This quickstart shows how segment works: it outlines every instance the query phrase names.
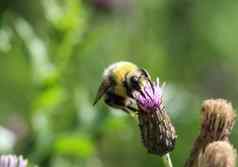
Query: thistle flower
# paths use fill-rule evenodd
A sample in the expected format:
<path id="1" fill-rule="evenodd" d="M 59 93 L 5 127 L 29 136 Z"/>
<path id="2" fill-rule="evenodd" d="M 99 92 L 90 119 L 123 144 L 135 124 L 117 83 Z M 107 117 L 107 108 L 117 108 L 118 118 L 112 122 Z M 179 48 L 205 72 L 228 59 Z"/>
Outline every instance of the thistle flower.
<path id="1" fill-rule="evenodd" d="M 137 91 L 138 92 L 134 92 L 134 97 L 136 98 L 138 105 L 141 110 L 141 111 L 148 112 L 153 112 L 157 110 L 161 110 L 163 106 L 162 105 L 162 87 L 160 87 L 159 82 L 158 78 L 155 83 L 149 83 L 149 82 L 146 84 L 141 92 Z"/>
<path id="2" fill-rule="evenodd" d="M 1 155 L 0 158 L 0 167 L 27 167 L 27 160 L 24 160 L 22 156 L 16 157 L 18 156 L 12 155 Z"/>
<path id="3" fill-rule="evenodd" d="M 198 163 L 198 167 L 235 167 L 236 165 L 236 159 L 237 153 L 236 151 L 230 143 L 225 141 L 216 141 L 218 142 L 213 142 L 207 145 L 204 152 L 200 153 Z"/>
<path id="4" fill-rule="evenodd" d="M 225 100 L 223 99 L 209 99 L 211 100 L 206 100 L 203 102 L 201 115 L 202 113 L 202 122 L 200 134 L 195 141 L 192 150 L 190 154 L 190 156 L 185 165 L 187 167 L 197 167 L 198 165 L 198 157 L 201 151 L 204 150 L 207 145 L 215 141 L 228 141 L 232 129 L 235 123 L 236 114 L 234 113 L 232 105 Z"/>
<path id="5" fill-rule="evenodd" d="M 176 141 L 176 134 L 175 129 L 171 123 L 170 119 L 164 107 L 162 97 L 162 89 L 159 84 L 158 78 L 157 81 L 152 83 L 150 82 L 146 83 L 142 89 L 142 90 L 134 92 L 133 95 L 137 102 L 139 109 L 138 115 L 139 119 L 139 125 L 141 133 L 143 143 L 149 153 L 157 154 L 162 156 L 174 149 Z"/>

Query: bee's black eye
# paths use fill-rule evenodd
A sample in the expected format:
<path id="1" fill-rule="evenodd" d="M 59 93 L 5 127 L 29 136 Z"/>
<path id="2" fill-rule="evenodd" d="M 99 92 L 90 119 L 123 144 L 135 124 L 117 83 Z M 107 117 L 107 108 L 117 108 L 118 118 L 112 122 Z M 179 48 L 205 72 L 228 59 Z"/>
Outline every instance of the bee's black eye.
<path id="1" fill-rule="evenodd" d="M 130 81 L 131 79 L 131 83 L 137 83 L 138 82 L 138 78 L 134 76 L 132 77 L 131 77 Z"/>
<path id="2" fill-rule="evenodd" d="M 131 77 L 130 81 L 131 87 L 134 87 L 132 88 L 137 89 L 139 86 L 139 80 L 138 82 L 139 78 L 135 76 L 134 76 L 132 77 Z"/>

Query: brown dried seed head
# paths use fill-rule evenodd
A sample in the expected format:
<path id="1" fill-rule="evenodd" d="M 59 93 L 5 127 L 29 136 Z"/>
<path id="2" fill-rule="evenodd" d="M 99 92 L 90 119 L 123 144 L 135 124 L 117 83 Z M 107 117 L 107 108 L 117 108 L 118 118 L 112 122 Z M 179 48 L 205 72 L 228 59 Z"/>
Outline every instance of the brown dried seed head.
<path id="1" fill-rule="evenodd" d="M 192 152 L 191 150 L 190 156 L 186 162 L 185 166 L 188 167 L 198 167 L 198 157 L 201 151 L 205 149 L 208 144 L 217 141 L 228 141 L 232 129 L 235 123 L 236 114 L 235 113 L 231 104 L 226 101 L 227 100 L 221 99 L 208 99 L 210 100 L 205 100 L 202 105 L 202 121 L 201 130 L 199 135 L 196 139 L 193 145 Z"/>
<path id="2" fill-rule="evenodd" d="M 223 141 L 216 141 L 218 142 L 213 142 L 206 146 L 205 151 L 200 154 L 199 156 L 198 167 L 235 167 L 236 165 L 236 158 L 237 154 L 236 151 L 229 142 Z"/>
<path id="3" fill-rule="evenodd" d="M 226 101 L 227 100 L 222 99 L 218 99 L 214 100 L 215 99 L 208 99 L 210 100 L 205 100 L 202 106 L 202 125 L 201 132 L 200 136 L 202 136 L 208 140 L 210 141 L 223 140 L 227 140 L 230 134 L 230 132 L 234 125 L 235 121 L 236 115 L 231 104 Z"/>

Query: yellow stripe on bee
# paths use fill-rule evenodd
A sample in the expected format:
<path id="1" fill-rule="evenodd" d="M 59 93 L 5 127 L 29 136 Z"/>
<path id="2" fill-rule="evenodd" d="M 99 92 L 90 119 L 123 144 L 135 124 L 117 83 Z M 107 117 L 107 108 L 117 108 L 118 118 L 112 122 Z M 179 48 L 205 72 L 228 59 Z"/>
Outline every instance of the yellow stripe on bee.
<path id="1" fill-rule="evenodd" d="M 137 66 L 131 63 L 124 63 L 122 64 L 118 64 L 118 67 L 113 69 L 113 72 L 117 83 L 118 83 L 124 80 L 127 73 L 128 73 L 137 69 Z"/>
<path id="2" fill-rule="evenodd" d="M 122 97 L 126 97 L 127 96 L 127 92 L 125 87 L 121 85 L 119 85 L 115 86 L 114 90 L 115 88 L 115 93 L 120 96 Z"/>
<path id="3" fill-rule="evenodd" d="M 127 63 L 123 62 L 125 63 L 118 64 L 118 67 L 113 69 L 112 74 L 113 72 L 114 79 L 116 82 L 117 83 L 115 87 L 115 92 L 119 95 L 124 97 L 127 96 L 127 92 L 125 86 L 124 87 L 123 82 L 125 79 L 126 74 L 130 72 L 135 71 L 137 68 L 137 66 L 131 63 Z"/>

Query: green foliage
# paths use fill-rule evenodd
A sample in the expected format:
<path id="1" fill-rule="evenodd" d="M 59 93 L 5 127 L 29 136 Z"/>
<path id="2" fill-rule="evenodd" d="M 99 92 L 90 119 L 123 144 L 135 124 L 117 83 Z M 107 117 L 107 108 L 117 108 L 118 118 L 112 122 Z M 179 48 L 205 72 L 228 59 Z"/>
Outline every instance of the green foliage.
<path id="1" fill-rule="evenodd" d="M 71 0 L 47 0 L 39 1 L 21 0 L 20 3 L 16 0 L 11 1 L 11 3 L 1 2 L 0 13 L 0 93 L 0 127 L 5 128 L 14 139 L 14 143 L 4 139 L 3 145 L 0 141 L 0 153 L 7 152 L 22 154 L 40 166 L 64 167 L 81 166 L 85 167 L 158 166 L 162 163 L 159 157 L 148 155 L 143 147 L 135 121 L 122 112 L 110 109 L 100 102 L 94 107 L 92 103 L 101 79 L 101 75 L 105 67 L 114 62 L 124 60 L 131 61 L 148 70 L 154 78 L 158 76 L 162 81 L 166 81 L 166 104 L 176 128 L 178 136 L 178 142 L 171 158 L 176 166 L 182 166 L 191 149 L 193 140 L 199 131 L 199 116 L 200 104 L 203 99 L 213 97 L 225 98 L 233 102 L 234 106 L 237 106 L 237 67 L 238 63 L 237 54 L 237 15 L 238 3 L 226 1 L 213 1 L 161 0 L 138 1 L 126 0 L 115 0 L 114 6 L 109 7 L 97 6 L 94 0 L 89 1 Z M 233 144 L 237 146 L 237 126 L 232 137 Z"/>
<path id="2" fill-rule="evenodd" d="M 61 154 L 71 156 L 75 156 L 79 158 L 88 158 L 94 154 L 95 150 L 94 145 L 91 139 L 85 136 L 80 135 L 68 136 L 67 135 L 62 137 L 57 137 L 57 138 L 54 145 L 54 149 L 57 154 Z"/>

